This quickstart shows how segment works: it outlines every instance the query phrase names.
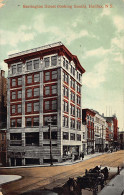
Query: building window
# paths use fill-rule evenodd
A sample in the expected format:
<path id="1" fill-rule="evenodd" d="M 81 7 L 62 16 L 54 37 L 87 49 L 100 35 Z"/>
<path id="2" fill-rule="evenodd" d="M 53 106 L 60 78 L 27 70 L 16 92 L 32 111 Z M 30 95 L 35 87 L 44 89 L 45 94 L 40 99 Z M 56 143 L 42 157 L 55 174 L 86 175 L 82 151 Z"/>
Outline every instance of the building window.
<path id="1" fill-rule="evenodd" d="M 81 118 L 81 111 L 78 107 L 77 109 L 77 117 L 80 118 Z"/>
<path id="2" fill-rule="evenodd" d="M 16 92 L 14 90 L 12 93 L 12 100 L 16 99 Z"/>
<path id="3" fill-rule="evenodd" d="M 79 79 L 79 74 L 77 70 L 77 79 Z"/>
<path id="4" fill-rule="evenodd" d="M 64 82 L 68 83 L 68 73 L 67 75 L 64 71 L 63 74 L 63 78 Z"/>
<path id="5" fill-rule="evenodd" d="M 28 71 L 32 70 L 32 61 L 28 61 L 27 63 L 26 61 L 27 69 Z"/>
<path id="6" fill-rule="evenodd" d="M 39 82 L 40 81 L 40 77 L 39 72 L 38 74 L 34 74 L 34 82 Z"/>
<path id="7" fill-rule="evenodd" d="M 52 110 L 56 110 L 57 108 L 57 100 L 52 100 Z"/>
<path id="8" fill-rule="evenodd" d="M 69 122 L 69 118 L 65 116 L 63 116 L 63 127 L 68 127 Z"/>
<path id="9" fill-rule="evenodd" d="M 27 78 L 27 83 L 30 84 L 32 83 L 32 75 L 28 75 Z"/>
<path id="10" fill-rule="evenodd" d="M 66 59 L 66 68 L 68 71 L 68 61 Z"/>
<path id="11" fill-rule="evenodd" d="M 81 122 L 79 121 L 77 121 L 77 130 L 81 130 Z"/>
<path id="12" fill-rule="evenodd" d="M 39 126 L 39 117 L 34 117 L 33 120 L 33 126 Z"/>
<path id="13" fill-rule="evenodd" d="M 75 89 L 75 82 L 71 77 L 70 80 L 70 86 Z"/>
<path id="14" fill-rule="evenodd" d="M 50 79 L 50 72 L 45 72 L 45 81 L 49 81 Z"/>
<path id="15" fill-rule="evenodd" d="M 16 86 L 16 79 L 12 79 L 12 87 Z"/>
<path id="16" fill-rule="evenodd" d="M 19 104 L 17 106 L 17 112 L 20 113 L 22 112 L 22 106 L 23 105 Z"/>
<path id="17" fill-rule="evenodd" d="M 22 78 L 20 76 L 18 79 L 18 86 L 21 86 L 22 84 Z"/>
<path id="18" fill-rule="evenodd" d="M 43 139 L 50 139 L 50 133 L 48 132 L 43 132 Z M 52 133 L 51 131 L 51 139 L 52 139 L 56 140 L 57 138 L 57 132 L 53 131 Z"/>
<path id="19" fill-rule="evenodd" d="M 74 103 L 75 101 L 75 92 L 74 94 L 71 90 L 71 99 Z"/>
<path id="20" fill-rule="evenodd" d="M 50 58 L 48 57 L 46 58 L 44 58 L 45 66 L 45 67 L 49 67 L 50 63 Z"/>
<path id="21" fill-rule="evenodd" d="M 33 133 L 25 133 L 25 136 L 26 146 L 38 146 L 39 144 L 39 133 L 37 132 Z"/>
<path id="22" fill-rule="evenodd" d="M 71 115 L 74 115 L 75 117 L 75 106 L 71 105 L 70 107 L 70 111 Z"/>
<path id="23" fill-rule="evenodd" d="M 22 71 L 22 63 L 17 65 L 17 69 L 18 73 L 21 73 Z"/>
<path id="24" fill-rule="evenodd" d="M 81 87 L 77 82 L 77 92 L 81 93 Z"/>
<path id="25" fill-rule="evenodd" d="M 79 74 L 79 82 L 81 79 L 81 74 Z"/>
<path id="26" fill-rule="evenodd" d="M 77 104 L 80 105 L 81 105 L 81 97 L 79 96 L 77 96 Z"/>
<path id="27" fill-rule="evenodd" d="M 21 127 L 22 121 L 22 119 L 17 119 L 17 127 Z"/>
<path id="28" fill-rule="evenodd" d="M 69 138 L 69 133 L 67 132 L 63 132 L 63 140 L 68 140 Z"/>
<path id="29" fill-rule="evenodd" d="M 57 70 L 53 70 L 55 71 L 52 71 L 52 80 L 57 79 Z"/>
<path id="30" fill-rule="evenodd" d="M 68 102 L 65 102 L 64 100 L 63 108 L 64 112 L 68 112 Z"/>
<path id="31" fill-rule="evenodd" d="M 52 115 L 48 116 L 44 116 L 44 126 L 48 126 L 48 121 L 51 117 L 52 123 L 52 125 L 57 125 L 57 115 Z"/>
<path id="32" fill-rule="evenodd" d="M 77 134 L 77 141 L 81 141 L 81 135 L 79 134 Z"/>
<path id="33" fill-rule="evenodd" d="M 75 68 L 73 66 L 73 76 L 75 76 Z"/>
<path id="34" fill-rule="evenodd" d="M 45 95 L 50 95 L 50 86 L 45 86 Z"/>
<path id="35" fill-rule="evenodd" d="M 11 127 L 15 127 L 16 125 L 16 120 L 15 119 L 11 119 Z"/>
<path id="36" fill-rule="evenodd" d="M 28 98 L 32 97 L 32 89 L 27 89 L 26 92 L 27 92 L 27 96 Z"/>
<path id="37" fill-rule="evenodd" d="M 15 114 L 16 108 L 16 106 L 14 105 L 12 105 L 12 114 Z"/>
<path id="38" fill-rule="evenodd" d="M 70 133 L 70 140 L 75 140 L 75 134 L 74 133 Z"/>
<path id="39" fill-rule="evenodd" d="M 34 112 L 38 112 L 39 110 L 39 102 L 34 102 Z"/>
<path id="40" fill-rule="evenodd" d="M 34 97 L 40 96 L 39 95 L 39 88 L 34 88 Z"/>
<path id="41" fill-rule="evenodd" d="M 29 103 L 27 105 L 27 112 L 31 112 L 32 110 L 32 105 L 33 104 Z"/>
<path id="42" fill-rule="evenodd" d="M 18 99 L 21 99 L 22 97 L 22 91 L 18 91 L 18 95 L 17 93 L 18 97 Z"/>
<path id="43" fill-rule="evenodd" d="M 26 127 L 31 127 L 32 125 L 32 119 L 30 118 L 26 118 Z"/>
<path id="44" fill-rule="evenodd" d="M 52 94 L 57 94 L 57 85 L 52 85 Z"/>
<path id="45" fill-rule="evenodd" d="M 63 67 L 65 67 L 65 58 L 63 58 Z"/>
<path id="46" fill-rule="evenodd" d="M 12 68 L 12 74 L 15 74 L 16 72 L 16 65 L 13 65 Z"/>
<path id="47" fill-rule="evenodd" d="M 71 128 L 75 129 L 75 120 L 71 119 L 70 124 Z"/>
<path id="48" fill-rule="evenodd" d="M 22 138 L 22 134 L 20 133 L 10 133 L 10 140 L 21 140 Z"/>
<path id="49" fill-rule="evenodd" d="M 57 64 L 57 56 L 52 56 L 51 59 L 51 66 L 56 66 Z"/>
<path id="50" fill-rule="evenodd" d="M 33 61 L 34 69 L 38 69 L 39 67 L 39 59 Z"/>
<path id="51" fill-rule="evenodd" d="M 45 101 L 45 110 L 50 110 L 50 101 Z"/>
<path id="52" fill-rule="evenodd" d="M 71 64 L 71 74 L 73 71 L 73 66 Z"/>
<path id="53" fill-rule="evenodd" d="M 85 133 L 83 131 L 83 139 L 85 139 Z"/>
<path id="54" fill-rule="evenodd" d="M 64 86 L 63 87 L 63 95 L 67 97 L 69 97 L 69 89 Z"/>

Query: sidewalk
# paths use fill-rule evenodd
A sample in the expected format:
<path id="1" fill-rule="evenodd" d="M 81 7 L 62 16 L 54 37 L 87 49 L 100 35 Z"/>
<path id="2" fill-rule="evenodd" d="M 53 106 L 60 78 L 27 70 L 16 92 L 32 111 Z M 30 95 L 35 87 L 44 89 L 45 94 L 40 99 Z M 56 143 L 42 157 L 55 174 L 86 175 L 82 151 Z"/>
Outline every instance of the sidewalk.
<path id="1" fill-rule="evenodd" d="M 97 194 L 99 195 L 123 195 L 124 193 L 124 169 L 122 169 L 120 173 L 121 174 L 116 176 L 103 188 L 104 189 Z"/>
<path id="2" fill-rule="evenodd" d="M 62 166 L 74 164 L 81 162 L 85 160 L 87 160 L 93 158 L 97 156 L 103 155 L 105 153 L 96 153 L 92 154 L 84 155 L 84 156 L 83 160 L 74 160 L 76 161 L 72 160 L 68 160 L 60 163 L 53 163 L 52 167 L 53 166 Z M 20 168 L 25 168 L 40 167 L 48 167 L 52 165 L 48 164 L 44 164 L 42 165 L 36 165 L 22 166 L 15 166 L 11 167 L 13 166 L 9 167 L 0 167 L 0 169 L 6 168 L 4 169 L 10 169 L 15 168 L 13 169 Z"/>
<path id="3" fill-rule="evenodd" d="M 1 175 L 0 178 L 0 185 L 6 183 L 17 180 L 21 179 L 22 177 L 18 175 Z"/>

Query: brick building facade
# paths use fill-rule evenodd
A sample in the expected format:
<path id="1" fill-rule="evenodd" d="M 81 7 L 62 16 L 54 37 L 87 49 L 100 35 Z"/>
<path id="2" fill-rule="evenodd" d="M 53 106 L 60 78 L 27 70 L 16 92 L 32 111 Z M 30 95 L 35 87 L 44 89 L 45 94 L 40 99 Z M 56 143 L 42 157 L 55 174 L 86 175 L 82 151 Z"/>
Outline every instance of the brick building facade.
<path id="1" fill-rule="evenodd" d="M 8 162 L 9 166 L 36 164 L 41 164 L 50 162 L 50 137 L 47 120 L 52 117 L 51 138 L 52 136 L 52 153 L 54 162 L 61 162 L 65 155 L 71 155 L 73 154 L 78 155 L 82 150 L 82 144 L 81 119 L 82 115 L 81 110 L 81 99 L 82 79 L 82 75 L 85 71 L 76 56 L 71 54 L 69 50 L 60 42 L 11 55 L 5 61 L 8 65 L 8 84 L 7 105 L 8 111 L 7 124 Z"/>

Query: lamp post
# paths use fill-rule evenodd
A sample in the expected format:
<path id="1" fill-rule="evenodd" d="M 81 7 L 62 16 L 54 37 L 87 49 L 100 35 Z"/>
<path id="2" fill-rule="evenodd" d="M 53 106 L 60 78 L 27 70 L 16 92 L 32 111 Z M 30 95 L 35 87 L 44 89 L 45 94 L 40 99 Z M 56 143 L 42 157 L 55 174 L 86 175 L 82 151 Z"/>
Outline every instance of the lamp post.
<path id="1" fill-rule="evenodd" d="M 52 151 L 52 145 L 51 132 L 51 123 L 53 122 L 51 117 L 49 120 L 48 118 L 48 122 L 47 120 L 49 129 L 50 137 L 50 155 L 51 167 L 53 164 Z"/>

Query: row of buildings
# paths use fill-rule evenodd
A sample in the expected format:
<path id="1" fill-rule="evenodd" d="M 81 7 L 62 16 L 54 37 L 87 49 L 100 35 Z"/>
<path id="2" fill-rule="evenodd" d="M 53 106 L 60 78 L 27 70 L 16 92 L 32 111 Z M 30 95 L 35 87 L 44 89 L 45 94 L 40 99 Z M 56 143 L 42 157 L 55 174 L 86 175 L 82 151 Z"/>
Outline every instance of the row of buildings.
<path id="1" fill-rule="evenodd" d="M 116 116 L 108 117 L 101 115 L 96 111 L 92 109 L 82 109 L 83 104 L 82 101 L 82 82 L 83 84 L 82 76 L 85 72 L 78 59 L 77 56 L 73 55 L 61 42 L 59 42 L 29 50 L 10 55 L 5 61 L 8 65 L 7 92 L 7 131 L 5 142 L 7 150 L 6 160 L 6 164 L 10 166 L 19 166 L 23 165 L 48 163 L 51 161 L 50 152 L 52 155 L 52 162 L 62 162 L 64 159 L 73 155 L 78 156 L 81 152 L 88 153 L 98 151 L 102 151 L 106 148 L 117 145 L 118 137 L 118 122 Z M 2 70 L 1 72 L 1 78 L 5 78 Z M 51 119 L 51 124 L 49 129 L 49 119 Z M 1 150 L 2 152 L 2 146 L 0 146 Z M 6 132 L 6 131 L 2 130 L 2 132 Z"/>

